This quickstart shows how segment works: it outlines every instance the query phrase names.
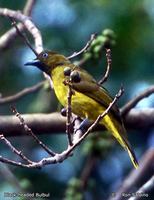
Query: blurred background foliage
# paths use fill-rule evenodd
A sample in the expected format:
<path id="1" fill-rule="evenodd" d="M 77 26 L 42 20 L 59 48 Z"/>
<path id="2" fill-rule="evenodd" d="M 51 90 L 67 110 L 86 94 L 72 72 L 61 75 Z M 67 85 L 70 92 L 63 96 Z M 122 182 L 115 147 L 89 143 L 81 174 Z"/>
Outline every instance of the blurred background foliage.
<path id="1" fill-rule="evenodd" d="M 34 22 L 40 30 L 43 36 L 44 48 L 56 51 L 68 56 L 74 52 L 81 49 L 89 39 L 92 33 L 96 33 L 100 34 L 105 28 L 111 28 L 116 34 L 116 44 L 112 51 L 112 69 L 109 79 L 105 85 L 112 95 L 116 94 L 122 82 L 125 89 L 125 93 L 119 103 L 121 107 L 130 99 L 144 89 L 150 86 L 154 81 L 153 77 L 154 71 L 154 41 L 153 37 L 154 23 L 154 0 L 136 0 L 122 1 L 114 0 L 110 1 L 104 0 L 98 0 L 92 1 L 84 0 L 45 0 L 37 0 L 32 13 L 32 18 Z M 3 191 L 16 191 L 20 188 L 25 191 L 32 192 L 50 192 L 52 199 L 61 199 L 64 195 L 69 180 L 73 177 L 79 177 L 85 162 L 86 154 L 85 148 L 90 148 L 92 144 L 88 144 L 86 147 L 77 149 L 73 157 L 68 159 L 61 164 L 52 165 L 40 170 L 28 170 L 9 166 L 20 183 L 20 187 L 7 180 L 5 176 L 0 179 L 0 199 L 3 199 Z M 42 73 L 37 69 L 29 67 L 25 67 L 24 63 L 35 57 L 31 51 L 24 43 L 19 36 L 7 49 L 1 50 L 0 69 L 0 90 L 1 96 L 7 96 L 15 93 L 26 87 L 30 86 L 43 79 Z M 116 190 L 123 178 L 132 167 L 127 154 L 117 144 L 109 151 L 105 152 L 102 160 L 99 160 L 92 171 L 92 175 L 90 179 L 88 187 L 85 194 L 87 199 L 93 199 L 95 194 L 95 199 L 106 199 L 111 192 Z M 42 89 L 37 93 L 29 95 L 14 103 L 20 113 L 49 112 L 56 111 L 59 107 L 56 97 L 47 90 Z M 139 158 L 146 149 L 154 145 L 154 137 L 153 130 L 143 132 L 128 133 L 129 137 Z M 11 141 L 15 144 L 28 155 L 36 161 L 46 155 L 42 151 L 29 137 L 23 137 L 21 138 L 11 138 Z M 85 67 L 98 81 L 105 70 L 106 64 L 105 52 L 104 51 L 99 62 L 89 62 Z M 64 135 L 56 136 L 48 136 L 41 136 L 42 140 L 59 152 L 66 147 L 66 139 Z M 1 0 L 0 7 L 4 7 L 17 10 L 22 10 L 26 1 L 15 0 L 17 1 Z M 0 17 L 0 36 L 11 27 L 10 22 L 7 18 Z M 139 108 L 150 107 L 154 106 L 154 95 L 142 101 L 136 106 Z M 10 110 L 10 104 L 0 106 L 0 115 L 12 114 Z M 4 145 L 0 145 L 1 154 L 12 158 L 12 155 Z M 0 164 L 1 172 L 6 168 Z M 80 195 L 76 198 L 80 199 Z"/>

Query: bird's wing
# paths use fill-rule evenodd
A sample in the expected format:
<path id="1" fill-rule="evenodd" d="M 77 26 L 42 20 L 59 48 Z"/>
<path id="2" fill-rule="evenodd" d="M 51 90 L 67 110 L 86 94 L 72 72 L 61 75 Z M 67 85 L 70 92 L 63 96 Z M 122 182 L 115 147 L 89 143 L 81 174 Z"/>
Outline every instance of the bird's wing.
<path id="1" fill-rule="evenodd" d="M 103 106 L 103 107 L 107 108 L 112 101 L 113 100 L 111 96 L 109 94 L 107 90 L 99 85 L 97 83 L 89 73 L 84 70 L 79 68 L 78 72 L 79 72 L 81 79 L 82 80 L 78 83 L 74 83 L 72 84 L 73 88 L 74 89 L 79 92 L 84 94 L 93 99 Z M 119 110 L 117 106 L 115 105 L 114 104 L 110 111 L 110 113 L 112 113 L 121 124 L 121 118 Z"/>

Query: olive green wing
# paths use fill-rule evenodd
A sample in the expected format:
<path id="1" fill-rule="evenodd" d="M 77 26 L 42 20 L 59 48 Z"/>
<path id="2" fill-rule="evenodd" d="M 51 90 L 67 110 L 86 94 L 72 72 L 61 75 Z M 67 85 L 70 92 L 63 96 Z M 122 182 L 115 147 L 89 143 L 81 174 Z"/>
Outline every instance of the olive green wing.
<path id="1" fill-rule="evenodd" d="M 99 85 L 98 84 L 94 78 L 86 71 L 80 68 L 76 68 L 76 69 L 79 73 L 81 80 L 79 83 L 73 83 L 72 85 L 75 90 L 81 93 L 83 93 L 89 97 L 93 99 L 103 106 L 103 107 L 107 108 L 109 105 L 113 100 L 111 96 L 109 94 L 107 90 Z M 114 104 L 110 111 L 117 120 L 121 123 L 121 118 L 119 110 L 117 106 L 115 105 Z"/>

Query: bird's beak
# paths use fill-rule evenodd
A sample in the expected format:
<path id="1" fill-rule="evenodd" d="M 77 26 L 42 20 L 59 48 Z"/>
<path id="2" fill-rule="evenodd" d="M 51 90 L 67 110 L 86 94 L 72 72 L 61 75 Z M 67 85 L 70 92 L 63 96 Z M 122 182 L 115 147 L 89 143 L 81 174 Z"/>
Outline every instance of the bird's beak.
<path id="1" fill-rule="evenodd" d="M 48 67 L 46 65 L 36 58 L 37 59 L 35 59 L 24 64 L 25 66 L 29 66 L 30 65 L 35 66 L 41 70 L 42 71 L 47 73 L 47 71 Z"/>
<path id="2" fill-rule="evenodd" d="M 39 68 L 41 64 L 40 60 L 38 60 L 37 58 L 24 64 L 26 66 L 30 65 L 35 66 Z"/>

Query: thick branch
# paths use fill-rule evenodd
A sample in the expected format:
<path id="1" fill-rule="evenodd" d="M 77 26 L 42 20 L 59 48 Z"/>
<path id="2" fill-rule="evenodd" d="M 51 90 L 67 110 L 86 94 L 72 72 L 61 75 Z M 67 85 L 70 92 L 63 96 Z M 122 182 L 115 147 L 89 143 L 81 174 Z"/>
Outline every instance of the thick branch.
<path id="1" fill-rule="evenodd" d="M 26 124 L 32 129 L 35 134 L 52 133 L 54 133 L 65 132 L 66 124 L 65 125 L 66 121 L 65 118 L 60 115 L 59 113 L 45 114 L 40 113 L 38 114 L 25 114 L 21 116 L 24 118 Z M 0 116 L 0 130 L 4 135 L 5 136 L 19 136 L 28 134 L 23 129 L 23 128 L 20 124 L 18 118 L 17 120 L 16 116 Z"/>
<path id="2" fill-rule="evenodd" d="M 35 134 L 42 134 L 65 133 L 66 125 L 66 118 L 62 117 L 60 113 L 56 113 L 46 114 L 38 113 L 40 114 L 25 114 L 21 116 L 25 119 L 26 124 L 32 129 Z M 141 130 L 145 129 L 149 129 L 154 127 L 154 109 L 150 108 L 148 109 L 139 110 L 137 109 L 133 109 L 125 116 L 124 120 L 125 126 L 129 129 Z M 0 116 L 0 130 L 4 135 L 5 136 L 19 136 L 27 134 L 25 132 L 19 123 L 18 119 L 14 116 Z M 104 130 L 104 127 L 98 126 L 96 130 Z"/>

